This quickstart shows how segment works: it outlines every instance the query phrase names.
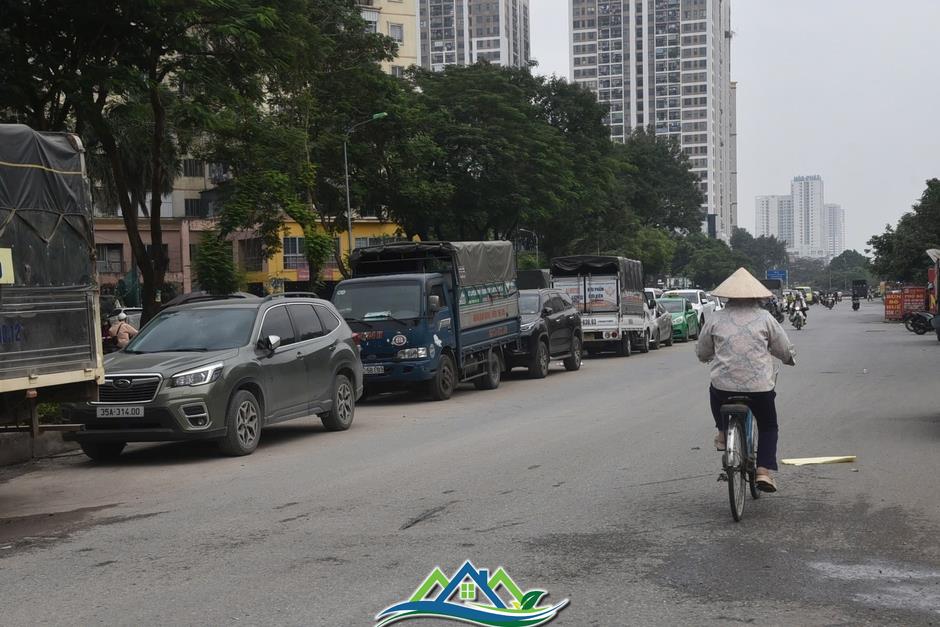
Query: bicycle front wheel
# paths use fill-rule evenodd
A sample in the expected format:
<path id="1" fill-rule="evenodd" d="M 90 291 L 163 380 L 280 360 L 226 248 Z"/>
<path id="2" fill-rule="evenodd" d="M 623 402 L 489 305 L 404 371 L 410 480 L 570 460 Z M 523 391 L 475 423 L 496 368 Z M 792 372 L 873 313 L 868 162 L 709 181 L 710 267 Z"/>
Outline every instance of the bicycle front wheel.
<path id="1" fill-rule="evenodd" d="M 726 473 L 728 484 L 730 504 L 733 518 L 736 522 L 740 521 L 743 515 L 748 480 L 745 457 L 744 436 L 740 419 L 732 419 L 728 426 L 726 441 Z"/>

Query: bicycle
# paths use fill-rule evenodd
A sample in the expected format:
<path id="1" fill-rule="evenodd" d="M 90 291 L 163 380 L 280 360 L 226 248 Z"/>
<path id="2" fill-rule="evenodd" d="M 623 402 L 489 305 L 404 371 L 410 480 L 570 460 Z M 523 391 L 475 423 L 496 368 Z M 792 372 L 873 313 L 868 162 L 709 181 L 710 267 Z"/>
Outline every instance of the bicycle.
<path id="1" fill-rule="evenodd" d="M 758 434 L 756 420 L 747 403 L 751 400 L 747 395 L 730 397 L 728 403 L 721 406 L 720 413 L 726 427 L 726 439 L 725 450 L 722 460 L 726 480 L 728 484 L 731 510 L 734 521 L 738 522 L 742 519 L 746 497 L 745 482 L 749 485 L 751 495 L 753 499 L 758 499 L 761 495 L 756 483 L 757 459 L 757 438 Z"/>

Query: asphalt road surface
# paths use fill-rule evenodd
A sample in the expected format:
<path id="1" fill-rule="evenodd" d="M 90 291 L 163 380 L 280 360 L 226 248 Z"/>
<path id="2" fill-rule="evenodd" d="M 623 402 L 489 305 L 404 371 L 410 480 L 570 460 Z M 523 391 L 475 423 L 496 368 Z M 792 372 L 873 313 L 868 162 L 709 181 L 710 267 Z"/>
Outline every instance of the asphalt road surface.
<path id="1" fill-rule="evenodd" d="M 97 466 L 76 454 L 0 471 L 0 624 L 371 625 L 379 610 L 409 597 L 436 564 L 450 575 L 467 559 L 492 570 L 501 564 L 521 588 L 548 590 L 546 601 L 571 600 L 552 625 L 730 625 L 741 623 L 794 625 L 927 624 L 940 622 L 940 527 L 938 370 L 940 341 L 881 322 L 879 302 L 852 313 L 848 300 L 830 311 L 814 306 L 804 331 L 787 330 L 798 347 L 798 367 L 783 370 L 778 384 L 782 458 L 857 454 L 857 463 L 780 468 L 780 492 L 747 503 L 743 523 L 732 522 L 707 407 L 708 369 L 696 362 L 691 342 L 628 358 L 604 357 L 586 360 L 582 371 L 569 374 L 556 364 L 547 380 L 529 381 L 519 376 L 490 392 L 466 389 L 444 404 L 386 397 L 361 405 L 351 431 L 328 434 L 312 419 L 265 430 L 258 452 L 247 458 L 222 458 L 209 445 L 134 445 L 115 465 Z"/>

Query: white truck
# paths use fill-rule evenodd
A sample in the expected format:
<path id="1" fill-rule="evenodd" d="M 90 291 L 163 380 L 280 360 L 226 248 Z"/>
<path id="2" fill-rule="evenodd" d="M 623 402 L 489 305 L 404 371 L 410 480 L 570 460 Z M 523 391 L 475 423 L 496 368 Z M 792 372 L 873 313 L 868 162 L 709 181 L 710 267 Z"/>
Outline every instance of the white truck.
<path id="1" fill-rule="evenodd" d="M 553 258 L 551 265 L 552 286 L 566 293 L 582 313 L 583 342 L 588 354 L 613 349 L 618 355 L 629 356 L 634 349 L 647 353 L 650 346 L 650 338 L 654 336 L 655 318 L 652 314 L 644 292 L 642 262 L 614 256 L 577 255 Z"/>

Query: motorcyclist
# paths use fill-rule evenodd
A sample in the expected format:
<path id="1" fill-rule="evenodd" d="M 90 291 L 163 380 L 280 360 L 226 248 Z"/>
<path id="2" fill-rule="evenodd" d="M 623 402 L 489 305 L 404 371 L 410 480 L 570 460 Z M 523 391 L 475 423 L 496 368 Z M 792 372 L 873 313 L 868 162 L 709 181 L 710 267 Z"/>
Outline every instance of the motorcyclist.
<path id="1" fill-rule="evenodd" d="M 725 309 L 709 316 L 701 330 L 696 349 L 698 360 L 711 364 L 710 403 L 717 431 L 714 442 L 717 449 L 724 450 L 726 441 L 725 426 L 721 418 L 720 409 L 732 396 L 747 395 L 750 399 L 749 406 L 758 424 L 758 439 L 756 483 L 761 490 L 773 493 L 777 488 L 772 472 L 777 470 L 776 455 L 778 428 L 775 404 L 776 358 L 789 365 L 795 365 L 795 349 L 781 326 L 760 305 L 760 301 L 770 297 L 771 293 L 744 268 L 740 268 L 712 293 L 730 300 Z"/>

